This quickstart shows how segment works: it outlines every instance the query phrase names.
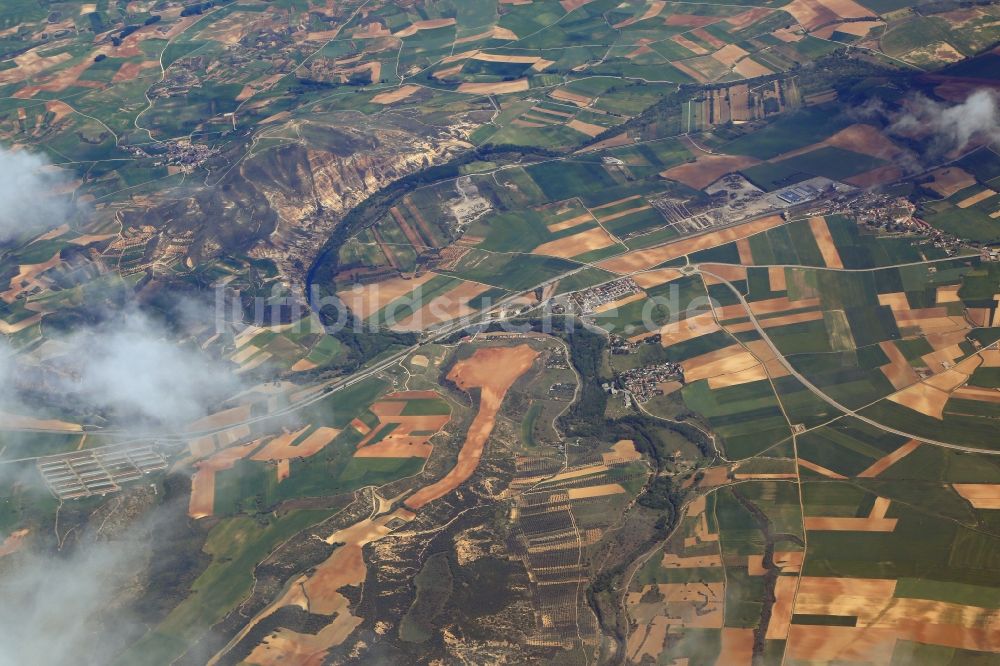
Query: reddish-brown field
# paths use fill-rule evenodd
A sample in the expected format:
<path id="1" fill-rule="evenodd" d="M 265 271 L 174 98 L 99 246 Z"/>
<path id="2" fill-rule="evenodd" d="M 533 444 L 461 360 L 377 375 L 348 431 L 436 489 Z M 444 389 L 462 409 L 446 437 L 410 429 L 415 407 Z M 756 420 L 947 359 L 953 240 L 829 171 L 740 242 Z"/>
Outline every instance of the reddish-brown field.
<path id="1" fill-rule="evenodd" d="M 26 528 L 22 528 L 11 532 L 0 544 L 0 558 L 16 552 L 22 548 L 26 539 L 30 533 L 30 529 Z"/>
<path id="2" fill-rule="evenodd" d="M 949 197 L 961 190 L 974 185 L 977 181 L 972 175 L 958 167 L 943 167 L 932 171 L 929 175 L 933 178 L 932 182 L 923 185 L 943 197 Z"/>
<path id="3" fill-rule="evenodd" d="M 733 344 L 728 347 L 703 354 L 686 360 L 682 362 L 686 382 L 691 382 L 712 377 L 746 370 L 761 363 L 754 355 L 744 349 L 738 344 Z"/>
<path id="4" fill-rule="evenodd" d="M 448 291 L 426 302 L 412 314 L 399 321 L 392 324 L 392 330 L 409 331 L 424 330 L 439 323 L 470 315 L 477 310 L 468 304 L 471 300 L 490 289 L 488 285 L 472 282 L 464 281 L 457 284 Z"/>
<path id="5" fill-rule="evenodd" d="M 808 30 L 812 30 L 826 24 L 847 18 L 873 17 L 874 13 L 852 0 L 794 0 L 788 5 L 784 6 L 783 10 L 791 14 L 799 24 Z"/>
<path id="6" fill-rule="evenodd" d="M 338 291 L 337 295 L 357 318 L 365 319 L 371 316 L 396 299 L 410 294 L 421 285 L 433 278 L 435 274 L 428 272 L 417 277 L 409 278 L 398 277 L 371 284 L 354 286 Z"/>
<path id="7" fill-rule="evenodd" d="M 566 126 L 590 137 L 594 137 L 599 135 L 606 131 L 608 128 L 600 125 L 588 123 L 575 119 L 568 122 Z"/>
<path id="8" fill-rule="evenodd" d="M 592 103 L 593 99 L 562 88 L 557 88 L 550 93 L 550 96 L 555 99 L 572 103 L 580 107 L 585 107 Z"/>
<path id="9" fill-rule="evenodd" d="M 809 531 L 840 531 L 863 532 L 892 532 L 896 529 L 897 519 L 889 518 L 824 517 L 804 517 L 803 521 L 805 529 Z"/>
<path id="10" fill-rule="evenodd" d="M 754 78 L 762 76 L 767 76 L 773 74 L 772 70 L 764 65 L 755 61 L 750 58 L 744 58 L 735 64 L 734 71 L 741 76 L 745 78 Z"/>
<path id="11" fill-rule="evenodd" d="M 638 273 L 632 276 L 637 285 L 644 289 L 647 289 L 661 285 L 681 277 L 682 273 L 678 270 L 673 268 L 662 268 Z"/>
<path id="12" fill-rule="evenodd" d="M 768 267 L 768 276 L 770 288 L 772 292 L 777 292 L 786 291 L 787 287 L 785 269 L 782 267 Z"/>
<path id="13" fill-rule="evenodd" d="M 793 301 L 787 297 L 776 297 L 776 298 L 757 300 L 750 303 L 751 310 L 756 315 L 767 315 L 779 313 L 790 310 L 819 307 L 821 303 L 819 298 L 805 298 Z"/>
<path id="14" fill-rule="evenodd" d="M 720 264 L 710 264 L 706 263 L 701 265 L 704 274 L 703 276 L 707 285 L 720 284 L 724 281 L 728 281 L 733 282 L 747 279 L 747 272 L 746 267 L 740 265 Z"/>
<path id="15" fill-rule="evenodd" d="M 987 509 L 991 510 L 1000 509 L 1000 484 L 966 483 L 957 483 L 952 485 L 954 489 L 976 509 Z"/>
<path id="16" fill-rule="evenodd" d="M 31 287 L 37 277 L 61 263 L 60 252 L 56 251 L 51 258 L 44 262 L 36 264 L 20 265 L 17 274 L 10 278 L 8 289 L 0 294 L 0 299 L 7 303 L 12 303 L 17 297 L 18 293 L 27 288 Z"/>
<path id="17" fill-rule="evenodd" d="M 513 81 L 492 83 L 488 82 L 466 82 L 459 85 L 458 92 L 473 94 L 504 94 L 525 91 L 529 89 L 529 83 L 528 79 L 518 79 Z"/>
<path id="18" fill-rule="evenodd" d="M 768 16 L 776 10 L 764 7 L 753 7 L 745 11 L 725 19 L 724 22 L 730 26 L 732 30 L 742 30 Z"/>
<path id="19" fill-rule="evenodd" d="M 156 60 L 147 60 L 149 61 L 131 62 L 123 63 L 112 79 L 112 83 L 118 83 L 124 81 L 130 81 L 140 76 L 142 71 L 146 69 L 158 68 L 159 64 Z"/>
<path id="20" fill-rule="evenodd" d="M 827 468 L 798 457 L 798 462 L 799 466 L 829 478 L 840 480 L 846 479 L 846 477 Z"/>
<path id="21" fill-rule="evenodd" d="M 748 55 L 748 52 L 735 44 L 725 44 L 717 52 L 713 54 L 713 58 L 729 68 Z"/>
<path id="22" fill-rule="evenodd" d="M 611 452 L 602 453 L 602 458 L 605 463 L 616 462 L 623 462 L 636 460 L 640 460 L 642 456 L 635 448 L 633 440 L 620 440 L 613 445 Z"/>
<path id="23" fill-rule="evenodd" d="M 947 392 L 922 382 L 911 386 L 891 395 L 887 399 L 925 415 L 942 420 L 944 408 L 950 396 Z"/>
<path id="24" fill-rule="evenodd" d="M 350 602 L 339 590 L 347 586 L 362 586 L 367 578 L 367 567 L 362 553 L 365 546 L 382 538 L 391 531 L 386 525 L 396 520 L 409 521 L 415 515 L 403 508 L 395 511 L 364 519 L 327 537 L 327 544 L 340 544 L 328 558 L 313 569 L 311 573 L 300 576 L 272 603 L 255 616 L 238 634 L 237 640 L 241 640 L 262 621 L 282 608 L 296 606 L 313 614 L 331 616 L 331 622 L 314 634 L 304 634 L 285 629 L 268 634 L 254 649 L 249 663 L 266 664 L 304 664 L 310 666 L 322 664 L 330 648 L 340 644 L 364 621 L 351 613 Z"/>
<path id="25" fill-rule="evenodd" d="M 586 499 L 596 497 L 601 497 L 616 494 L 626 493 L 624 487 L 616 483 L 604 484 L 593 486 L 588 486 L 569 488 L 565 491 L 569 500 L 582 499 Z"/>
<path id="26" fill-rule="evenodd" d="M 758 363 L 757 365 L 735 372 L 722 375 L 713 376 L 708 378 L 708 385 L 710 389 L 715 390 L 757 381 L 766 380 L 768 376 L 766 368 L 763 364 Z"/>
<path id="27" fill-rule="evenodd" d="M 481 388 L 478 412 L 470 427 L 454 468 L 441 480 L 418 491 L 404 503 L 412 509 L 417 510 L 452 491 L 471 476 L 477 467 L 486 443 L 494 427 L 497 414 L 507 391 L 519 377 L 529 370 L 539 353 L 525 343 L 514 347 L 486 347 L 477 349 L 473 355 L 456 363 L 447 377 L 463 390 Z"/>
<path id="28" fill-rule="evenodd" d="M 825 662 L 841 662 L 890 663 L 896 639 L 965 649 L 995 651 L 997 631 L 1000 627 L 1000 610 L 939 601 L 895 596 L 896 581 L 892 579 L 835 578 L 805 576 L 801 578 L 794 605 L 795 614 L 856 617 L 857 627 L 843 627 L 792 624 L 789 630 L 785 659 Z"/>
<path id="29" fill-rule="evenodd" d="M 662 326 L 659 331 L 662 346 L 666 347 L 718 331 L 719 327 L 712 312 L 704 312 L 683 320 L 668 323 Z"/>
<path id="30" fill-rule="evenodd" d="M 753 659 L 753 629 L 727 628 L 721 629 L 721 648 L 717 663 L 736 665 L 750 664 Z"/>
<path id="31" fill-rule="evenodd" d="M 798 578 L 791 576 L 780 576 L 776 582 L 775 589 L 775 601 L 772 608 L 772 613 L 766 636 L 768 640 L 774 639 L 781 640 L 785 639 L 788 633 L 792 616 L 794 596 Z"/>
<path id="32" fill-rule="evenodd" d="M 422 30 L 428 30 L 455 25 L 456 19 L 452 17 L 417 21 L 393 34 L 394 37 L 408 37 L 413 35 Z"/>
<path id="33" fill-rule="evenodd" d="M 662 12 L 666 5 L 666 2 L 662 0 L 653 0 L 647 7 L 645 12 L 641 15 L 628 18 L 613 25 L 616 30 L 657 16 Z"/>
<path id="34" fill-rule="evenodd" d="M 896 345 L 889 341 L 880 342 L 880 347 L 891 362 L 879 368 L 897 391 L 919 381 L 919 377 L 914 369 Z"/>
<path id="35" fill-rule="evenodd" d="M 893 165 L 885 165 L 849 178 L 844 181 L 850 184 L 862 188 L 868 188 L 894 182 L 902 177 L 904 173 L 900 167 Z"/>

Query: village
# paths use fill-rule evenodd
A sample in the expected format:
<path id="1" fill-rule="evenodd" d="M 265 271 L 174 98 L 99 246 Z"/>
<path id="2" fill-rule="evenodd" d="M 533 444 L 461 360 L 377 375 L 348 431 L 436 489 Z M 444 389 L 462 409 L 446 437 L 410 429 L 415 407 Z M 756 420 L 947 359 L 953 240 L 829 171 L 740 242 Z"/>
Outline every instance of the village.
<path id="1" fill-rule="evenodd" d="M 678 363 L 665 362 L 625 371 L 617 375 L 615 384 L 607 383 L 605 391 L 613 395 L 620 389 L 628 392 L 637 402 L 642 403 L 648 402 L 653 397 L 664 394 L 663 384 L 668 382 L 677 381 L 683 382 L 683 370 Z"/>

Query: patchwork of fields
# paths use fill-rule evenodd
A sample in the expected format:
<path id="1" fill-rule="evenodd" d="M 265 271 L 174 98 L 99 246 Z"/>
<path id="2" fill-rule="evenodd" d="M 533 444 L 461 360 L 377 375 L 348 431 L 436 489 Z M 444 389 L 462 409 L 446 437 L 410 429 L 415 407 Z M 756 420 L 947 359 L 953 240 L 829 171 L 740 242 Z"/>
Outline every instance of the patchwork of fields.
<path id="1" fill-rule="evenodd" d="M 0 653 L 22 663 L 317 665 L 327 663 L 780 664 L 989 664 L 1000 655 L 1000 137 L 1000 6 L 986 2 L 871 0 L 181 0 L 79 3 L 0 1 L 0 271 L 0 584 Z"/>

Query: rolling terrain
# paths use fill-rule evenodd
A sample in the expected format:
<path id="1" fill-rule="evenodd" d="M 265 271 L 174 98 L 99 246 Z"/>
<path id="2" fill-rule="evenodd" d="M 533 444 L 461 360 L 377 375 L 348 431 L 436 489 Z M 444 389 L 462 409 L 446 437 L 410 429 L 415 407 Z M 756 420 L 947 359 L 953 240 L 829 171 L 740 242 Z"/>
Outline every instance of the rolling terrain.
<path id="1" fill-rule="evenodd" d="M 990 664 L 1000 656 L 1000 105 L 1000 5 L 939 0 L 741 0 L 731 3 L 654 0 L 102 0 L 92 3 L 0 0 L 0 588 L 0 664 L 163 664 L 520 663 L 587 664 Z"/>

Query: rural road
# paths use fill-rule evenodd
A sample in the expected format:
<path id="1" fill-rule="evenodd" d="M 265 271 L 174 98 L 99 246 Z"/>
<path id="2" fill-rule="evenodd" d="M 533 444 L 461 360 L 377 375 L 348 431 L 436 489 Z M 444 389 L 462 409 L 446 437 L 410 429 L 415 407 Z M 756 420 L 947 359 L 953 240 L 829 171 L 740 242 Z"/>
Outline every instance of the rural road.
<path id="1" fill-rule="evenodd" d="M 694 272 L 710 276 L 726 285 L 738 299 L 745 309 L 756 331 L 765 342 L 778 360 L 799 382 L 819 398 L 836 409 L 867 424 L 887 432 L 928 444 L 963 452 L 991 455 L 1000 455 L 1000 450 L 983 449 L 975 447 L 964 446 L 931 439 L 888 426 L 863 415 L 845 406 L 832 398 L 795 369 L 769 337 L 753 312 L 742 294 L 732 283 L 720 276 L 700 268 L 700 264 L 694 264 Z"/>

